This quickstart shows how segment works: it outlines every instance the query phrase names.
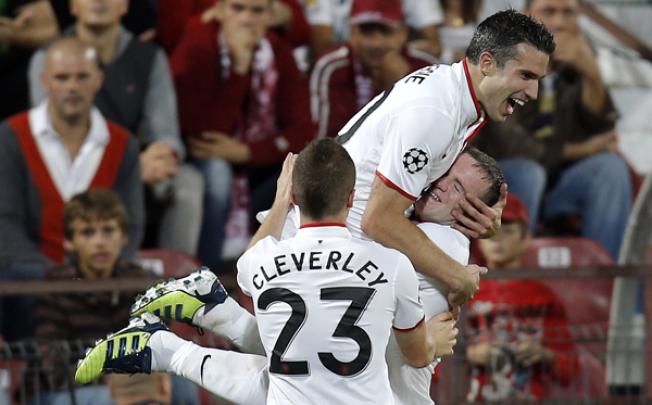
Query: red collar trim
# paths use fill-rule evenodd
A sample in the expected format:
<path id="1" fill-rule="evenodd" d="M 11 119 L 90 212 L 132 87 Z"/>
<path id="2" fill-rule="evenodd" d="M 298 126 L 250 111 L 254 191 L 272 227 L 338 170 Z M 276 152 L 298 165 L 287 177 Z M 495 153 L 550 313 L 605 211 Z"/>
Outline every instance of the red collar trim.
<path id="1" fill-rule="evenodd" d="M 300 226 L 300 229 L 306 228 L 321 227 L 329 227 L 334 226 L 341 227 L 345 227 L 347 226 L 343 223 L 333 222 L 315 222 L 317 223 L 312 223 L 304 224 Z"/>
<path id="2" fill-rule="evenodd" d="M 473 84 L 468 68 L 467 64 L 467 60 L 465 57 L 463 60 L 463 67 L 465 75 L 467 80 L 467 84 L 471 95 L 476 109 L 477 114 L 477 118 L 480 119 L 482 110 L 481 106 L 477 99 L 473 86 Z"/>

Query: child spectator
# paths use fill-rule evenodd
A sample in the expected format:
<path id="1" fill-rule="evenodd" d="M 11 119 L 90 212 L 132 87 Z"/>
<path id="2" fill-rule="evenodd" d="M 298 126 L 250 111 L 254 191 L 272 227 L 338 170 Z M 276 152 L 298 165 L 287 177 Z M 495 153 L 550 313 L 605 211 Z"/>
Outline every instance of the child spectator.
<path id="1" fill-rule="evenodd" d="M 525 401 L 549 399 L 551 384 L 566 385 L 578 374 L 578 359 L 569 332 L 565 310 L 558 296 L 544 284 L 533 280 L 483 280 L 480 285 L 480 290 L 469 303 L 467 312 L 468 332 L 467 358 L 472 368 L 470 388 L 467 397 L 468 402 Z M 511 193 L 502 214 L 503 223 L 498 233 L 492 238 L 478 240 L 480 250 L 487 262 L 488 268 L 519 268 L 521 256 L 529 241 L 527 208 Z"/>
<path id="2" fill-rule="evenodd" d="M 68 264 L 53 267 L 46 272 L 46 280 L 61 280 L 84 279 L 91 280 L 145 276 L 144 271 L 136 265 L 119 261 L 120 253 L 127 240 L 128 219 L 125 207 L 114 192 L 104 189 L 93 189 L 73 197 L 65 206 L 63 220 L 65 236 L 64 244 L 69 257 Z M 134 293 L 105 292 L 89 294 L 61 294 L 43 295 L 37 302 L 35 309 L 35 338 L 43 343 L 42 347 L 51 349 L 45 353 L 42 367 L 49 371 L 49 378 L 42 380 L 41 390 L 52 392 L 42 394 L 46 404 L 58 397 L 68 398 L 70 394 L 67 388 L 61 392 L 71 380 L 69 372 L 74 369 L 74 359 L 60 357 L 64 354 L 52 349 L 53 342 L 79 340 L 88 343 L 103 336 L 128 320 Z M 85 403 L 88 395 L 100 401 L 108 396 L 108 390 L 103 386 L 76 389 L 77 403 Z"/>

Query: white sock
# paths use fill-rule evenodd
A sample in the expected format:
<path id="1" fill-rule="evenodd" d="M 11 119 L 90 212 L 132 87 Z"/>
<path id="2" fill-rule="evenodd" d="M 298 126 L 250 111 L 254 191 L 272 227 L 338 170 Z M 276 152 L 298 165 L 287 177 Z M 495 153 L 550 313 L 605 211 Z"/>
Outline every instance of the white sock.
<path id="1" fill-rule="evenodd" d="M 152 334 L 147 345 L 151 350 L 152 355 L 151 366 L 152 372 L 158 371 L 169 372 L 173 371 L 171 366 L 173 359 L 176 356 L 187 343 L 192 343 L 181 338 L 169 331 L 158 331 Z"/>
<path id="2" fill-rule="evenodd" d="M 193 324 L 203 328 L 228 339 L 237 345 L 243 352 L 248 353 L 264 355 L 265 353 L 260 338 L 255 317 L 242 307 L 234 299 L 228 296 L 225 302 L 214 307 L 206 313 L 204 313 L 206 306 L 197 311 L 193 318 Z"/>

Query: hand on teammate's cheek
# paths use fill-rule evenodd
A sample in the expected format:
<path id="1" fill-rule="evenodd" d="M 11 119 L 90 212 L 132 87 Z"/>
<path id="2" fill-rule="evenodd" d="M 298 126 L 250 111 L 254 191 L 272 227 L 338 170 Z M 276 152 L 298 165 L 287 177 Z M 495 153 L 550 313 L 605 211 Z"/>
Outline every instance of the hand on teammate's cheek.
<path id="1" fill-rule="evenodd" d="M 464 199 L 460 201 L 459 208 L 453 210 L 452 213 L 457 222 L 451 226 L 471 238 L 489 238 L 496 234 L 500 228 L 502 213 L 504 207 L 506 203 L 507 193 L 507 184 L 502 184 L 500 192 L 500 197 L 497 203 L 490 207 L 476 196 L 468 196 Z"/>

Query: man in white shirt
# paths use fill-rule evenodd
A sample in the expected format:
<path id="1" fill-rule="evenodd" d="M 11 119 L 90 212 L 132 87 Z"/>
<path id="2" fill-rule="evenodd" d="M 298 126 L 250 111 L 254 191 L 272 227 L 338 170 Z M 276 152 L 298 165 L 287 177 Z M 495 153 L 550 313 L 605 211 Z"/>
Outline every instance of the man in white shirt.
<path id="1" fill-rule="evenodd" d="M 296 171 L 292 171 L 293 155 L 287 157 L 278 185 L 277 197 L 270 213 L 250 244 L 250 248 L 238 262 L 238 281 L 243 290 L 254 298 L 261 336 L 269 362 L 269 376 L 265 374 L 267 362 L 262 358 L 200 347 L 191 342 L 186 342 L 166 331 L 155 316 L 146 313 L 137 318 L 125 329 L 98 343 L 79 364 L 76 380 L 85 384 L 107 371 L 132 373 L 136 372 L 171 371 L 188 378 L 230 401 L 238 403 L 265 403 L 258 386 L 270 378 L 266 403 L 294 404 L 347 402 L 353 399 L 355 403 L 393 403 L 384 355 L 393 325 L 397 344 L 408 363 L 415 367 L 427 366 L 436 354 L 450 354 L 457 333 L 452 320 L 424 322 L 423 310 L 419 301 L 416 275 L 408 259 L 397 251 L 387 249 L 373 242 L 353 238 L 344 223 L 353 198 L 354 164 L 345 150 L 331 139 L 323 139 L 308 146 L 297 159 Z M 301 207 L 302 227 L 294 238 L 278 241 L 292 199 Z M 208 310 L 227 297 L 215 291 L 215 283 L 211 282 L 208 291 L 197 291 L 196 298 L 212 296 L 216 300 L 202 310 Z M 244 387 L 238 378 L 238 370 L 249 376 L 258 375 Z M 114 350 L 118 345 L 131 348 L 127 350 Z M 192 276 L 199 279 L 207 276 L 200 273 Z"/>
<path id="2" fill-rule="evenodd" d="M 140 175 L 137 144 L 124 129 L 105 119 L 93 105 L 93 100 L 102 83 L 103 76 L 98 64 L 97 52 L 73 38 L 55 40 L 48 49 L 42 80 L 48 94 L 47 100 L 39 106 L 9 118 L 0 125 L 0 213 L 0 279 L 24 279 L 41 277 L 47 268 L 64 262 L 63 206 L 74 194 L 93 188 L 110 188 L 116 191 L 125 205 L 130 218 L 129 242 L 123 251 L 128 258 L 134 255 L 142 239 L 144 224 L 143 193 Z M 1 300 L 6 304 L 0 319 L 5 323 L 1 331 L 6 339 L 11 340 L 32 335 L 27 321 L 31 313 L 27 297 L 14 297 Z"/>

